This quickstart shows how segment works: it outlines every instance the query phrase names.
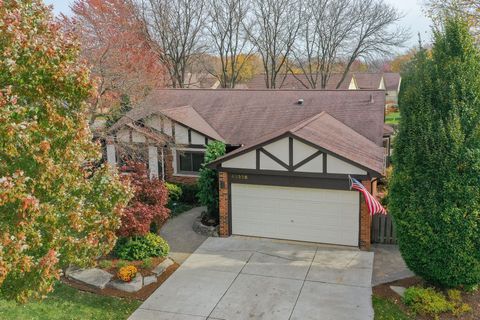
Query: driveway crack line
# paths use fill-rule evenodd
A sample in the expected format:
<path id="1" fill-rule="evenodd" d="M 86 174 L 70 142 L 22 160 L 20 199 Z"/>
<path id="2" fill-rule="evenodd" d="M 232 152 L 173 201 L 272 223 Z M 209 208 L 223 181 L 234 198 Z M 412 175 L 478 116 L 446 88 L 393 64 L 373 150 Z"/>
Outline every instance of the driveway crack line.
<path id="1" fill-rule="evenodd" d="M 310 264 L 304 279 L 301 287 L 298 294 L 293 307 L 290 314 L 288 319 L 290 320 L 292 316 L 298 302 L 299 298 L 301 294 L 305 283 L 309 273 L 318 250 L 318 246 L 315 251 L 315 253 Z"/>
<path id="2" fill-rule="evenodd" d="M 211 317 L 213 312 L 216 308 L 220 302 L 224 297 L 230 289 L 237 279 L 242 272 L 245 267 L 253 256 L 254 252 L 252 252 L 247 260 L 244 265 L 233 280 L 225 291 L 212 309 L 208 316 L 207 315 L 207 319 Z"/>

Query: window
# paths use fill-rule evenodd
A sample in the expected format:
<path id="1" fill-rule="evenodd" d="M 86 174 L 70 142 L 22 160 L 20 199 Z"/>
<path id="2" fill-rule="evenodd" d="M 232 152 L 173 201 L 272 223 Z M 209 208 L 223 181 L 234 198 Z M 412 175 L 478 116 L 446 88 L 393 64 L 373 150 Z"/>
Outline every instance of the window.
<path id="1" fill-rule="evenodd" d="M 198 151 L 177 151 L 177 173 L 184 173 L 197 174 L 200 170 L 201 166 L 204 161 L 204 152 Z"/>

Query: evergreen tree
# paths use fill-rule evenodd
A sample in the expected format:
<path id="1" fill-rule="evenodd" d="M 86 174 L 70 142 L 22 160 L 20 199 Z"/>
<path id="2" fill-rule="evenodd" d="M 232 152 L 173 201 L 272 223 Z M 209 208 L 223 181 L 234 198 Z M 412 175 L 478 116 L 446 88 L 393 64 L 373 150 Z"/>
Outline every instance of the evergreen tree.
<path id="1" fill-rule="evenodd" d="M 402 116 L 399 133 L 395 142 L 394 169 L 390 190 L 389 209 L 394 216 L 401 253 L 410 269 L 431 283 L 449 287 L 477 285 L 480 281 L 480 55 L 469 32 L 467 23 L 456 17 L 449 17 L 444 23 L 443 30 L 435 32 L 435 40 L 431 53 L 421 50 L 412 61 L 403 77 L 399 103 Z"/>
<path id="2" fill-rule="evenodd" d="M 219 220 L 219 191 L 218 172 L 205 166 L 207 164 L 224 155 L 226 151 L 225 143 L 218 141 L 208 143 L 204 160 L 204 165 L 200 171 L 200 176 L 197 184 L 198 184 L 199 191 L 197 195 L 201 204 L 207 207 L 207 212 L 208 218 L 211 218 L 217 221 Z"/>

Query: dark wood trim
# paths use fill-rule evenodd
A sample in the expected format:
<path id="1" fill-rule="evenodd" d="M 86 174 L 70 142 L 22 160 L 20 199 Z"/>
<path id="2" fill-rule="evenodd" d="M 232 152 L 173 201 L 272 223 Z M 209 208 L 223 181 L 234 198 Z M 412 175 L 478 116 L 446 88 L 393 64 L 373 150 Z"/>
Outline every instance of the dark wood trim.
<path id="1" fill-rule="evenodd" d="M 210 136 L 197 130 L 179 122 L 169 118 L 172 123 L 172 128 L 174 127 L 174 123 L 176 126 L 177 124 L 186 128 L 190 131 L 190 130 L 199 134 L 213 141 L 218 141 L 217 139 Z M 189 135 L 190 137 L 190 132 Z"/>
<path id="2" fill-rule="evenodd" d="M 204 142 L 205 146 L 208 145 L 208 138 L 205 136 L 204 135 L 205 139 L 205 144 Z"/>
<path id="3" fill-rule="evenodd" d="M 206 146 L 204 145 L 192 144 L 188 144 L 190 145 L 182 145 L 178 148 L 181 148 L 179 149 L 186 148 L 201 149 L 206 150 Z"/>
<path id="4" fill-rule="evenodd" d="M 228 168 L 220 167 L 218 171 L 225 172 L 234 174 L 253 175 L 278 176 L 286 178 L 291 177 L 307 177 L 321 179 L 346 179 L 348 182 L 348 174 L 333 174 L 301 172 L 278 171 L 274 170 L 268 170 L 248 169 Z M 369 175 L 350 175 L 358 180 L 362 180 L 369 179 Z"/>
<path id="5" fill-rule="evenodd" d="M 209 167 L 214 168 L 220 163 L 241 155 L 246 153 L 252 150 L 259 149 L 265 150 L 263 149 L 263 145 L 264 146 L 281 139 L 286 137 L 290 137 L 308 145 L 314 148 L 323 152 L 331 155 L 337 158 L 361 169 L 366 171 L 370 175 L 373 177 L 378 177 L 382 176 L 382 173 L 372 170 L 349 159 L 343 157 L 333 152 L 318 146 L 296 135 L 289 132 L 285 133 L 271 139 L 267 140 L 263 142 L 245 149 L 239 152 L 235 153 L 231 155 L 228 154 L 221 159 L 214 161 L 209 164 Z M 288 171 L 288 166 L 286 168 Z M 284 165 L 281 166 L 285 167 Z"/>
<path id="6" fill-rule="evenodd" d="M 187 127 L 188 133 L 188 144 L 191 145 L 192 143 L 192 138 L 191 129 Z"/>
<path id="7" fill-rule="evenodd" d="M 260 170 L 260 150 L 258 149 L 254 152 L 256 152 L 256 170 Z"/>
<path id="8" fill-rule="evenodd" d="M 321 151 L 316 151 L 316 152 L 298 163 L 294 166 L 293 165 L 292 171 L 294 171 L 296 170 L 305 164 L 309 162 L 319 156 L 323 154 L 325 154 Z M 323 172 L 325 172 L 324 170 Z"/>
<path id="9" fill-rule="evenodd" d="M 287 170 L 289 170 L 290 169 L 288 164 L 286 164 L 281 160 L 274 155 L 269 152 L 266 150 L 262 148 L 258 149 L 267 156 L 276 162 Z"/>
<path id="10" fill-rule="evenodd" d="M 327 178 L 321 179 L 309 177 L 293 176 L 288 177 L 282 176 L 275 176 L 261 175 L 247 174 L 249 175 L 241 174 L 238 175 L 234 174 L 230 174 L 231 180 L 230 178 L 230 183 L 241 184 L 266 185 L 271 186 L 290 187 L 313 188 L 325 189 L 342 190 L 348 191 L 350 188 L 348 178 L 340 179 Z"/>
<path id="11" fill-rule="evenodd" d="M 317 149 L 333 156 L 341 160 L 361 169 L 366 171 L 369 174 L 373 176 L 381 176 L 381 174 L 374 171 L 364 166 L 344 157 L 337 154 L 324 148 L 318 146 L 304 139 L 293 134 L 292 135 L 293 137 L 298 140 L 306 144 L 308 144 Z"/>
<path id="12" fill-rule="evenodd" d="M 322 165 L 323 163 L 323 168 L 322 172 L 324 173 L 328 173 L 327 168 L 327 153 L 323 153 L 323 158 Z"/>
<path id="13" fill-rule="evenodd" d="M 294 170 L 293 159 L 293 138 L 291 137 L 287 138 L 289 139 L 289 171 L 293 171 Z"/>
<path id="14" fill-rule="evenodd" d="M 231 159 L 249 152 L 256 149 L 260 149 L 264 146 L 269 144 L 275 141 L 282 139 L 282 138 L 290 136 L 288 132 L 286 132 L 286 133 L 263 142 L 253 146 L 246 148 L 245 149 L 235 153 L 236 154 L 227 154 L 221 159 L 216 160 L 210 163 L 210 166 L 214 166 L 219 163 L 222 162 L 227 161 Z"/>

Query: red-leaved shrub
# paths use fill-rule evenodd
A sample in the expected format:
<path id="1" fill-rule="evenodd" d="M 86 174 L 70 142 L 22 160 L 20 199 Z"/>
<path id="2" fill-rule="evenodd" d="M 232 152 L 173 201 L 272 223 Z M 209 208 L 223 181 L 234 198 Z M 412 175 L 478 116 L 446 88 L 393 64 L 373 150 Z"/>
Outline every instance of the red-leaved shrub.
<path id="1" fill-rule="evenodd" d="M 124 210 L 121 220 L 121 226 L 117 233 L 121 237 L 141 236 L 147 234 L 150 230 L 151 223 L 155 223 L 158 226 L 167 220 L 170 214 L 170 210 L 166 207 L 168 200 L 168 191 L 163 181 L 156 179 L 149 179 L 148 175 L 148 171 L 145 164 L 141 163 L 130 162 L 127 166 L 121 169 L 129 173 L 124 175 L 124 179 L 128 179 L 134 191 L 134 196 L 130 201 L 128 205 Z"/>

